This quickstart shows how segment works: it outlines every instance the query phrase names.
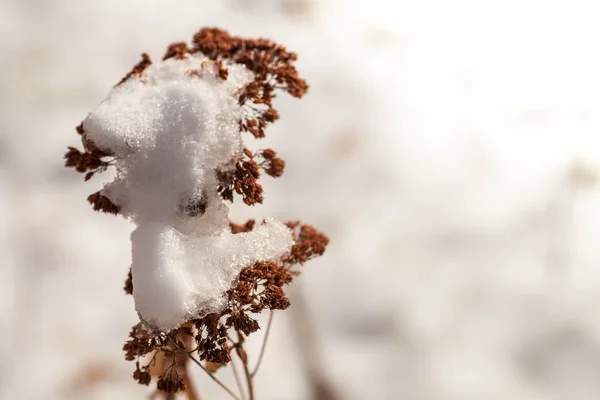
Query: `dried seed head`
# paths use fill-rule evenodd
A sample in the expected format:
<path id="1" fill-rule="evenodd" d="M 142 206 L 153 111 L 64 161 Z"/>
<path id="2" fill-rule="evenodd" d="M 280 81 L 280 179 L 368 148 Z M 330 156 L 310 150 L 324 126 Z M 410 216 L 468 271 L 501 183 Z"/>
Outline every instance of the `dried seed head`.
<path id="1" fill-rule="evenodd" d="M 247 365 L 247 356 L 242 346 L 245 337 L 260 329 L 257 315 L 264 310 L 284 310 L 291 304 L 283 289 L 300 273 L 294 267 L 324 253 L 329 239 L 309 225 L 301 225 L 297 222 L 291 222 L 286 224 L 293 232 L 294 244 L 289 253 L 278 260 L 256 262 L 243 268 L 224 295 L 227 305 L 222 311 L 191 319 L 181 327 L 167 332 L 149 332 L 141 323 L 133 327 L 123 348 L 126 360 L 137 360 L 133 377 L 139 384 L 148 385 L 151 381 L 150 367 L 152 360 L 141 366 L 140 358 L 150 355 L 171 357 L 173 364 L 162 370 L 157 382 L 158 389 L 170 393 L 186 390 L 185 385 L 177 370 L 177 356 L 188 350 L 181 337 L 195 340 L 198 359 L 220 366 L 226 365 L 231 359 L 232 348 Z M 243 109 L 245 115 L 237 123 L 240 132 L 248 132 L 256 138 L 264 137 L 267 126 L 279 119 L 279 114 L 273 106 L 273 100 L 280 91 L 300 99 L 307 91 L 309 86 L 299 76 L 294 64 L 297 58 L 295 53 L 287 51 L 285 47 L 265 39 L 250 39 L 233 36 L 218 28 L 203 28 L 194 35 L 191 46 L 184 42 L 173 43 L 168 48 L 162 60 L 188 60 L 196 52 L 210 59 L 187 71 L 186 76 L 202 79 L 208 74 L 228 84 L 234 76 L 234 65 L 239 64 L 252 73 L 251 79 L 234 91 L 237 102 Z M 217 191 L 223 200 L 233 201 L 234 193 L 240 195 L 245 204 L 252 205 L 263 202 L 263 187 L 258 182 L 262 172 L 276 178 L 283 174 L 285 163 L 272 148 L 254 152 L 244 148 L 237 156 L 213 171 L 218 183 Z M 85 175 L 85 181 L 113 165 L 111 149 L 100 148 L 88 138 L 82 124 L 75 128 L 83 143 L 83 152 L 71 146 L 65 155 L 65 165 Z M 208 206 L 206 192 L 199 195 L 182 195 L 178 206 L 179 216 L 200 217 L 206 213 Z M 87 197 L 94 210 L 117 214 L 121 212 L 121 205 L 113 203 L 101 190 Z M 115 86 L 120 85 L 134 76 L 144 77 L 153 61 L 143 52 L 142 59 Z M 250 220 L 243 224 L 229 223 L 233 234 L 247 234 L 256 228 L 255 220 Z M 124 288 L 126 293 L 133 294 L 133 277 L 130 269 Z M 230 338 L 235 330 L 239 335 L 239 343 L 232 343 Z"/>

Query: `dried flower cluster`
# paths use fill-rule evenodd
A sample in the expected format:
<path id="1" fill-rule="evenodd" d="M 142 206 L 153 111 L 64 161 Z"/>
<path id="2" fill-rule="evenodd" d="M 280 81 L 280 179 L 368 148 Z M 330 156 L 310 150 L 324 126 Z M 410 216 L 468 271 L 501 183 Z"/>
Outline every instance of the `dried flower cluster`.
<path id="1" fill-rule="evenodd" d="M 279 262 L 258 262 L 251 266 L 244 268 L 230 290 L 226 293 L 229 303 L 228 308 L 219 313 L 212 313 L 200 318 L 189 321 L 194 328 L 184 327 L 157 335 L 150 335 L 141 324 L 134 326 L 124 347 L 127 360 L 136 360 L 136 370 L 133 377 L 140 383 L 148 385 L 150 381 L 148 372 L 155 361 L 157 353 L 163 352 L 173 359 L 172 364 L 159 378 L 159 389 L 166 390 L 164 387 L 183 389 L 183 377 L 179 377 L 175 370 L 177 357 L 187 357 L 189 350 L 178 337 L 184 336 L 193 337 L 196 345 L 194 349 L 199 359 L 220 366 L 226 365 L 231 359 L 231 351 L 235 349 L 237 354 L 241 354 L 242 361 L 247 364 L 243 346 L 244 336 L 248 336 L 261 328 L 255 316 L 265 310 L 284 310 L 289 307 L 290 303 L 283 289 L 284 285 L 289 284 L 300 272 L 294 267 L 323 254 L 328 241 L 327 237 L 310 226 L 293 222 L 288 225 L 297 231 L 295 243 L 289 256 Z M 232 225 L 232 232 L 241 232 L 252 229 L 255 221 L 251 220 L 243 225 Z M 140 358 L 152 353 L 154 357 L 140 368 Z M 232 340 L 232 332 L 238 332 L 238 342 Z M 160 386 L 162 380 L 170 383 L 162 388 Z M 176 383 L 172 383 L 173 379 L 178 379 Z"/>
<path id="2" fill-rule="evenodd" d="M 294 244 L 289 252 L 277 261 L 260 261 L 244 268 L 225 295 L 228 306 L 222 311 L 191 320 L 174 330 L 157 334 L 146 329 L 141 323 L 134 326 L 124 347 L 127 360 L 137 361 L 133 378 L 142 385 L 149 385 L 154 376 L 158 376 L 156 389 L 166 392 L 178 392 L 186 389 L 186 361 L 190 359 L 204 369 L 217 381 L 212 372 L 231 361 L 234 349 L 245 367 L 251 399 L 252 386 L 247 357 L 243 347 L 244 338 L 260 329 L 256 315 L 265 310 L 284 310 L 291 304 L 283 289 L 300 273 L 296 267 L 324 253 L 329 238 L 308 225 L 302 225 L 298 222 L 290 222 L 286 224 L 293 233 Z M 267 125 L 277 120 L 280 116 L 271 103 L 278 90 L 299 98 L 309 89 L 306 82 L 300 79 L 293 63 L 297 56 L 283 47 L 267 39 L 248 39 L 231 36 L 226 32 L 215 28 L 204 28 L 194 35 L 191 45 L 181 42 L 170 45 L 163 59 L 184 60 L 189 54 L 200 53 L 212 61 L 212 65 L 201 65 L 187 74 L 200 77 L 210 67 L 219 79 L 228 80 L 227 65 L 240 64 L 252 73 L 253 79 L 235 93 L 246 114 L 239 122 L 240 132 L 249 132 L 256 138 L 264 138 Z M 263 188 L 257 181 L 263 173 L 277 178 L 282 175 L 286 163 L 270 148 L 253 153 L 245 148 L 230 164 L 236 167 L 215 173 L 219 182 L 218 192 L 225 201 L 233 201 L 234 193 L 240 195 L 245 204 L 252 205 L 263 202 Z M 114 156 L 109 149 L 101 149 L 86 137 L 82 124 L 76 130 L 82 136 L 83 152 L 70 146 L 65 156 L 65 165 L 85 174 L 86 182 L 97 172 L 102 172 L 113 164 Z M 99 191 L 89 196 L 88 200 L 95 210 L 115 214 L 120 214 L 120 208 Z M 135 76 L 143 77 L 144 70 L 153 63 L 145 52 L 141 60 L 116 86 Z M 181 211 L 191 217 L 205 213 L 206 205 L 200 198 L 196 203 L 181 205 Z M 252 231 L 257 225 L 253 219 L 243 224 L 230 223 L 231 232 L 235 234 Z M 124 287 L 126 293 L 132 294 L 134 290 L 131 270 Z M 163 366 L 156 371 L 160 359 Z M 234 397 L 232 390 L 225 388 Z"/>
<path id="3" fill-rule="evenodd" d="M 285 167 L 285 161 L 278 157 L 275 151 L 271 149 L 262 150 L 254 154 L 249 149 L 244 149 L 243 153 L 237 161 L 233 172 L 217 172 L 221 184 L 219 188 L 219 192 L 224 200 L 233 201 L 233 195 L 234 191 L 242 196 L 243 202 L 248 205 L 252 205 L 263 202 L 263 188 L 257 181 L 260 176 L 261 171 L 273 177 L 278 177 L 282 175 Z"/>

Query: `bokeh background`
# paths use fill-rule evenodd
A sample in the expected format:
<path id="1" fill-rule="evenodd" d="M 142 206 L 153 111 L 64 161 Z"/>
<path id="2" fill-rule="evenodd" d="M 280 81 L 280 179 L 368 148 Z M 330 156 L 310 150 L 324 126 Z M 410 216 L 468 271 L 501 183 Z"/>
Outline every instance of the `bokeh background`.
<path id="1" fill-rule="evenodd" d="M 134 364 L 124 361 L 121 347 L 136 319 L 132 299 L 121 290 L 130 261 L 129 234 L 133 225 L 122 219 L 94 212 L 84 199 L 102 185 L 102 175 L 84 184 L 82 176 L 62 167 L 66 145 L 80 145 L 74 128 L 146 51 L 157 60 L 171 41 L 187 40 L 202 26 L 219 26 L 239 35 L 269 37 L 299 53 L 299 69 L 312 86 L 308 96 L 300 101 L 283 97 L 278 102 L 282 117 L 259 146 L 275 148 L 288 163 L 281 179 L 265 178 L 265 205 L 249 209 L 237 201 L 231 214 L 237 221 L 269 215 L 308 222 L 328 233 L 332 241 L 325 256 L 306 265 L 294 287 L 291 310 L 276 315 L 266 356 L 256 380 L 259 400 L 404 399 L 450 400 L 511 399 L 594 399 L 600 397 L 600 217 L 600 5 L 594 1 L 535 1 L 231 0 L 136 1 L 1 0 L 0 9 L 0 399 L 146 399 L 151 392 L 130 379 Z M 228 398 L 217 386 L 198 373 L 195 379 L 204 399 Z M 260 342 L 250 342 L 250 357 L 255 357 Z"/>

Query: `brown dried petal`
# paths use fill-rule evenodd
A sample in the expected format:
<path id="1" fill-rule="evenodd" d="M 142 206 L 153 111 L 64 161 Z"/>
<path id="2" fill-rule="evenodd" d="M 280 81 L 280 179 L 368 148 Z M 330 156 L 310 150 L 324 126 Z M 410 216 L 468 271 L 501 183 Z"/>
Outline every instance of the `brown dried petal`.
<path id="1" fill-rule="evenodd" d="M 102 195 L 100 191 L 92 194 L 88 197 L 88 201 L 93 207 L 94 211 L 100 211 L 116 215 L 120 212 L 120 207 L 112 203 L 106 196 Z"/>
<path id="2" fill-rule="evenodd" d="M 125 293 L 131 295 L 133 294 L 132 272 L 130 267 L 127 278 L 125 282 L 124 289 Z"/>
<path id="3" fill-rule="evenodd" d="M 255 225 L 255 220 L 251 219 L 245 223 L 240 225 L 235 223 L 231 222 L 230 223 L 231 232 L 234 234 L 248 232 L 252 231 Z"/>
<path id="4" fill-rule="evenodd" d="M 134 75 L 141 75 L 145 69 L 151 65 L 152 63 L 151 59 L 147 53 L 143 53 L 141 54 L 142 60 L 135 65 L 132 70 L 123 77 L 115 86 L 115 87 L 120 85 Z"/>

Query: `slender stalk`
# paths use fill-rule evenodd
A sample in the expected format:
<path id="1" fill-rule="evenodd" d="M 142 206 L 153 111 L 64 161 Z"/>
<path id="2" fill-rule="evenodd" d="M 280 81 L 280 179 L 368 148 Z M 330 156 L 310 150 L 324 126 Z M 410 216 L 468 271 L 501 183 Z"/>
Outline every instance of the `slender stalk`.
<path id="1" fill-rule="evenodd" d="M 257 372 L 261 364 L 265 351 L 266 346 L 270 331 L 274 315 L 274 311 L 271 310 L 270 312 L 266 330 L 265 334 L 259 355 L 257 363 L 254 369 L 250 375 L 252 379 L 253 378 Z"/>
<path id="2" fill-rule="evenodd" d="M 245 392 L 242 386 L 241 380 L 234 358 L 232 357 L 231 361 L 231 365 L 234 377 L 237 385 L 240 392 L 241 398 L 242 400 L 246 400 L 246 397 Z"/>
<path id="3" fill-rule="evenodd" d="M 240 332 L 237 332 L 238 338 L 238 343 L 235 344 L 237 354 L 241 359 L 246 379 L 248 390 L 249 400 L 254 400 L 254 394 L 253 379 L 250 373 L 248 366 L 248 361 L 246 353 L 244 349 L 243 350 L 243 345 L 244 339 Z"/>
<path id="4" fill-rule="evenodd" d="M 174 355 L 174 359 L 177 363 L 177 367 L 176 371 L 180 373 L 186 388 L 185 393 L 186 391 L 187 400 L 201 400 L 201 397 L 197 388 L 194 386 L 190 376 L 188 367 L 189 361 L 187 357 L 178 357 Z M 193 347 L 193 337 L 183 334 L 177 336 L 183 346 L 183 350 L 190 354 L 194 351 L 188 351 L 189 348 Z M 187 323 L 180 326 L 183 328 L 193 329 L 193 324 Z M 181 354 L 181 351 L 177 351 L 175 354 Z"/>
<path id="5" fill-rule="evenodd" d="M 247 363 L 243 363 L 244 372 L 246 377 L 248 387 L 249 399 L 250 400 L 254 400 L 254 396 L 253 379 L 249 371 Z"/>
<path id="6" fill-rule="evenodd" d="M 240 400 L 240 398 L 234 393 L 224 384 L 218 379 L 210 372 L 197 360 L 190 354 L 186 353 L 189 358 L 201 368 L 204 372 L 208 374 L 213 381 L 214 381 L 232 396 L 235 400 Z"/>

